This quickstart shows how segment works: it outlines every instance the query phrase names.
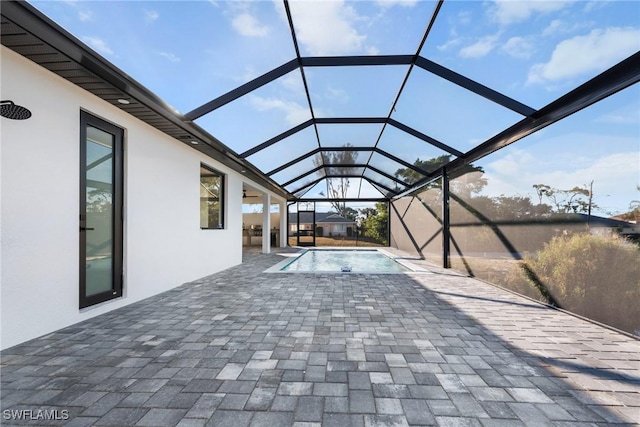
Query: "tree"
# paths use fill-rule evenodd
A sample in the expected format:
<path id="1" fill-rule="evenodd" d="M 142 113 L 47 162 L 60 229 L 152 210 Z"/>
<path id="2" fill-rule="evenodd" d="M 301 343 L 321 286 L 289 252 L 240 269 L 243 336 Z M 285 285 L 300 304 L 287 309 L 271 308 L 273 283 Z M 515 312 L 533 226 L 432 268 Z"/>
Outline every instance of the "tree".
<path id="1" fill-rule="evenodd" d="M 358 212 L 356 209 L 349 207 L 345 207 L 344 214 L 342 215 L 343 217 L 351 220 L 356 221 L 358 216 Z"/>
<path id="2" fill-rule="evenodd" d="M 112 194 L 111 190 L 102 188 L 93 188 L 89 190 L 88 187 L 87 199 L 87 203 L 86 208 L 87 212 L 100 213 L 110 212 L 112 208 Z"/>
<path id="3" fill-rule="evenodd" d="M 640 200 L 632 200 L 629 204 L 629 212 L 625 213 L 622 217 L 624 219 L 628 221 L 639 221 L 640 219 Z M 639 192 L 640 190 L 640 185 L 635 186 Z"/>
<path id="4" fill-rule="evenodd" d="M 222 180 L 220 176 L 213 175 L 201 177 L 200 190 L 200 196 L 201 226 L 209 228 L 220 228 L 222 225 L 222 219 L 220 209 L 221 206 L 220 199 Z"/>
<path id="5" fill-rule="evenodd" d="M 533 187 L 536 191 L 540 205 L 545 200 L 550 202 L 554 212 L 563 214 L 570 213 L 586 213 L 590 214 L 593 209 L 600 208 L 592 200 L 593 196 L 591 188 L 593 181 L 588 188 L 586 184 L 582 187 L 576 186 L 567 190 L 557 189 L 545 184 L 534 184 Z"/>
<path id="6" fill-rule="evenodd" d="M 534 205 L 529 197 L 511 196 L 501 195 L 493 198 L 495 213 L 492 217 L 496 220 L 509 220 L 526 219 L 534 217 L 542 217 L 549 214 L 551 210 L 549 206 L 545 204 Z"/>
<path id="7" fill-rule="evenodd" d="M 412 164 L 417 168 L 429 173 L 450 162 L 452 156 L 448 155 L 443 155 L 438 157 L 425 160 L 424 161 L 419 158 Z M 425 176 L 410 168 L 401 168 L 396 171 L 395 176 L 409 184 L 412 184 L 419 181 Z"/>
<path id="8" fill-rule="evenodd" d="M 480 193 L 488 183 L 487 179 L 484 176 L 484 171 L 481 166 L 465 165 L 465 166 L 453 172 L 450 176 L 450 192 L 462 198 L 471 198 L 473 194 Z"/>
<path id="9" fill-rule="evenodd" d="M 363 217 L 362 222 L 362 226 L 367 236 L 372 238 L 383 244 L 388 244 L 388 230 L 389 218 L 387 204 L 383 202 L 377 202 L 374 209 L 368 208 L 361 209 L 360 212 Z"/>
<path id="10" fill-rule="evenodd" d="M 461 197 L 469 197 L 475 193 L 479 193 L 488 183 L 484 176 L 484 171 L 481 166 L 465 165 L 450 175 L 450 190 L 454 193 Z M 425 160 L 418 159 L 412 164 L 417 168 L 423 170 L 427 173 L 432 172 L 447 164 L 451 161 L 451 155 L 441 155 L 441 156 Z M 410 168 L 401 168 L 396 171 L 395 176 L 403 180 L 410 185 L 419 181 L 425 177 L 425 176 Z M 441 181 L 437 180 L 430 184 L 428 188 L 441 188 Z"/>
<path id="11" fill-rule="evenodd" d="M 361 208 L 359 211 L 359 213 L 363 220 L 365 220 L 370 217 L 376 215 L 378 211 L 374 208 Z"/>
<path id="12" fill-rule="evenodd" d="M 509 273 L 502 284 L 508 288 L 531 297 L 558 305 L 565 309 L 630 332 L 640 331 L 640 306 L 637 302 L 640 298 L 640 265 L 637 261 L 640 254 L 640 248 L 629 244 L 625 239 L 615 235 L 594 235 L 587 232 L 558 235 L 552 238 L 538 252 L 526 254 L 520 265 Z"/>
<path id="13" fill-rule="evenodd" d="M 317 166 L 324 166 L 326 171 L 327 192 L 326 196 L 332 199 L 331 204 L 333 208 L 343 217 L 348 218 L 351 213 L 347 210 L 346 203 L 343 199 L 347 198 L 348 191 L 350 184 L 350 178 L 343 175 L 349 175 L 354 173 L 354 168 L 349 166 L 355 164 L 358 154 L 356 151 L 344 150 L 346 151 L 330 151 L 314 158 L 314 164 Z M 342 147 L 353 147 L 351 143 L 346 143 Z M 319 193 L 325 197 L 324 190 Z M 333 175 L 339 175 L 335 177 L 330 177 Z"/>

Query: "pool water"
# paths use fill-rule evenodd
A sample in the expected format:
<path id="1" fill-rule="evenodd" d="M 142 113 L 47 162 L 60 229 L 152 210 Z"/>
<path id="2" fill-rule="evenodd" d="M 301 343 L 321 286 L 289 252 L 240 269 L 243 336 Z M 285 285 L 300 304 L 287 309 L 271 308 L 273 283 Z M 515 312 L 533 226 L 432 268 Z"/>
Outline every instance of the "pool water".
<path id="1" fill-rule="evenodd" d="M 410 270 L 384 254 L 376 250 L 308 250 L 281 269 L 281 271 L 307 271 L 330 272 L 404 272 Z"/>

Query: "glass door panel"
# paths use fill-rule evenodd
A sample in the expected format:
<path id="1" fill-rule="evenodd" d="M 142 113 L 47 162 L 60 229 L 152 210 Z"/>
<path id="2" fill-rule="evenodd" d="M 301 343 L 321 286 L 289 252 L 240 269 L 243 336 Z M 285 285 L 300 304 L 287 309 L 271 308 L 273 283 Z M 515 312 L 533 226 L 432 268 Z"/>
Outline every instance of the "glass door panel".
<path id="1" fill-rule="evenodd" d="M 122 192 L 121 188 L 122 160 L 121 151 L 123 130 L 84 113 L 81 140 L 81 160 L 80 241 L 80 308 L 85 307 L 122 295 L 122 220 L 121 218 Z"/>
<path id="2" fill-rule="evenodd" d="M 298 246 L 315 246 L 315 211 L 298 211 L 298 217 L 299 221 L 298 226 Z"/>
<path id="3" fill-rule="evenodd" d="M 111 290 L 113 286 L 113 223 L 113 160 L 114 136 L 101 130 L 87 126 L 86 155 L 87 168 L 86 175 L 86 233 L 85 246 L 86 284 L 86 295 L 90 296 Z"/>

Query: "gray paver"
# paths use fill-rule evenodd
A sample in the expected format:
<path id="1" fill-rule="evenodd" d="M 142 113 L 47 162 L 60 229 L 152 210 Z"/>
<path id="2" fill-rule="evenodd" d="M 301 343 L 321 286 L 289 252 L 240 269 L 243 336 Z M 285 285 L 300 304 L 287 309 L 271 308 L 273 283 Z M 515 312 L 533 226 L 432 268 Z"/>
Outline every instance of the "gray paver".
<path id="1" fill-rule="evenodd" d="M 135 425 L 140 426 L 160 427 L 169 426 L 174 426 L 183 418 L 187 411 L 186 410 L 153 408 L 146 413 Z M 120 425 L 126 425 L 125 423 Z"/>
<path id="2" fill-rule="evenodd" d="M 213 413 L 219 406 L 225 396 L 224 394 L 213 394 L 207 393 L 201 395 L 195 403 L 189 410 L 186 415 L 186 417 L 191 418 L 201 418 L 206 419 L 210 418 Z"/>
<path id="3" fill-rule="evenodd" d="M 250 425 L 251 418 L 253 417 L 253 412 L 232 411 L 224 410 L 217 410 L 213 415 L 207 424 L 207 426 L 214 427 L 246 427 Z"/>
<path id="4" fill-rule="evenodd" d="M 264 427 L 285 426 L 293 424 L 293 414 L 290 412 L 257 412 L 253 417 L 250 424 L 251 427 Z"/>
<path id="5" fill-rule="evenodd" d="M 401 399 L 385 398 L 376 398 L 375 401 L 376 408 L 376 412 L 380 414 L 403 414 L 404 412 L 402 408 Z"/>
<path id="6" fill-rule="evenodd" d="M 323 427 L 364 427 L 364 417 L 359 414 L 351 414 L 329 413 L 325 413 L 322 423 Z"/>
<path id="7" fill-rule="evenodd" d="M 220 403 L 218 407 L 225 410 L 242 410 L 249 399 L 250 395 L 246 394 L 226 394 Z"/>
<path id="8" fill-rule="evenodd" d="M 315 383 L 314 385 L 313 394 L 320 396 L 347 396 L 348 388 L 346 384 L 336 383 Z"/>
<path id="9" fill-rule="evenodd" d="M 295 420 L 298 421 L 321 422 L 324 408 L 324 398 L 313 396 L 303 396 L 299 398 L 298 405 L 295 414 Z"/>
<path id="10" fill-rule="evenodd" d="M 477 426 L 530 425 L 581 426 L 615 424 L 640 425 L 640 342 L 467 277 L 417 260 L 436 275 L 386 275 L 272 274 L 267 281 L 261 272 L 283 258 L 275 253 L 268 255 L 247 251 L 245 264 L 201 279 L 140 302 L 88 320 L 2 352 L 1 410 L 52 408 L 69 409 L 68 425 L 268 426 L 461 425 Z M 22 425 L 18 421 L 2 420 L 6 425 Z"/>
<path id="11" fill-rule="evenodd" d="M 400 400 L 404 413 L 409 424 L 427 425 L 431 425 L 435 424 L 435 419 L 430 410 L 425 400 L 415 399 L 404 399 Z"/>
<path id="12" fill-rule="evenodd" d="M 294 411 L 297 405 L 298 397 L 292 396 L 279 396 L 275 396 L 275 397 L 270 410 L 277 411 Z"/>
<path id="13" fill-rule="evenodd" d="M 336 413 L 349 413 L 349 402 L 347 397 L 325 397 L 325 406 L 324 408 L 325 412 Z"/>
<path id="14" fill-rule="evenodd" d="M 252 393 L 249 398 L 244 409 L 251 410 L 265 411 L 269 409 L 276 394 L 275 389 L 271 388 L 256 388 Z"/>
<path id="15" fill-rule="evenodd" d="M 349 392 L 349 408 L 350 412 L 355 413 L 375 413 L 376 409 L 375 404 L 372 391 L 358 390 L 353 390 Z"/>
<path id="16" fill-rule="evenodd" d="M 301 395 L 311 395 L 313 388 L 313 383 L 299 382 L 282 382 L 278 388 L 277 394 L 284 395 L 300 396 Z"/>
<path id="17" fill-rule="evenodd" d="M 409 425 L 406 419 L 406 417 L 397 415 L 365 415 L 364 419 L 364 423 L 365 427 L 408 427 Z"/>
<path id="18" fill-rule="evenodd" d="M 104 426 L 115 426 L 132 425 L 139 421 L 148 411 L 148 409 L 120 408 L 114 408 L 105 415 L 95 422 L 95 425 Z"/>

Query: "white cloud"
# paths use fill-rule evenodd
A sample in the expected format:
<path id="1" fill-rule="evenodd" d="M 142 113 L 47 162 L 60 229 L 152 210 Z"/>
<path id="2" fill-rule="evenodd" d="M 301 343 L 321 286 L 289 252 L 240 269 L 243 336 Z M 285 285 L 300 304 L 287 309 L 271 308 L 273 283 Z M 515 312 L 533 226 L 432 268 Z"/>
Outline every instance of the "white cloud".
<path id="1" fill-rule="evenodd" d="M 488 164 L 486 168 L 487 172 L 491 170 L 496 171 L 498 175 L 507 176 L 517 176 L 522 170 L 522 166 L 532 164 L 535 160 L 532 155 L 525 151 L 514 149 L 512 151 L 503 157 L 496 160 Z"/>
<path id="2" fill-rule="evenodd" d="M 256 71 L 252 66 L 246 66 L 243 73 L 235 75 L 234 75 L 233 79 L 240 82 L 245 83 L 250 81 L 258 77 L 259 75 Z"/>
<path id="3" fill-rule="evenodd" d="M 527 59 L 531 57 L 535 48 L 534 43 L 529 39 L 521 37 L 516 36 L 509 39 L 507 41 L 500 49 L 511 57 Z"/>
<path id="4" fill-rule="evenodd" d="M 99 53 L 105 55 L 113 55 L 114 51 L 109 47 L 105 41 L 99 38 L 95 37 L 87 36 L 83 36 L 82 40 Z"/>
<path id="5" fill-rule="evenodd" d="M 567 25 L 565 22 L 559 19 L 555 19 L 557 20 L 552 20 L 547 27 L 543 30 L 542 35 L 544 36 L 548 36 L 562 32 L 563 32 Z"/>
<path id="6" fill-rule="evenodd" d="M 298 42 L 312 55 L 333 55 L 356 54 L 365 52 L 371 47 L 365 46 L 366 35 L 360 34 L 356 28 L 356 22 L 363 20 L 352 6 L 345 4 L 345 0 L 334 0 L 313 2 L 299 1 L 290 2 L 291 12 L 293 17 Z"/>
<path id="7" fill-rule="evenodd" d="M 417 4 L 417 0 L 376 0 L 376 3 L 380 6 L 384 8 L 389 8 L 394 6 L 409 7 L 413 7 Z"/>
<path id="8" fill-rule="evenodd" d="M 263 37 L 269 34 L 269 27 L 265 25 L 260 23 L 257 18 L 248 12 L 244 12 L 234 17 L 232 21 L 232 25 L 235 30 L 240 34 L 247 37 Z"/>
<path id="9" fill-rule="evenodd" d="M 610 0 L 593 0 L 591 1 L 587 1 L 584 8 L 584 11 L 588 13 L 604 8 L 610 5 L 613 2 Z"/>
<path id="10" fill-rule="evenodd" d="M 636 105 L 630 104 L 632 105 L 625 105 L 615 110 L 608 113 L 604 114 L 596 119 L 596 122 L 603 123 L 607 123 L 621 125 L 627 124 L 636 126 L 640 126 L 640 108 Z"/>
<path id="11" fill-rule="evenodd" d="M 461 48 L 459 52 L 459 55 L 464 58 L 478 58 L 483 57 L 490 53 L 495 47 L 497 43 L 498 39 L 498 35 L 490 35 L 482 38 L 475 43 L 471 45 Z"/>
<path id="12" fill-rule="evenodd" d="M 611 113 L 603 116 L 598 120 L 599 122 L 615 124 L 638 124 L 638 111 L 632 113 L 628 112 L 620 112 L 616 114 Z"/>
<path id="13" fill-rule="evenodd" d="M 325 96 L 329 99 L 333 101 L 338 101 L 343 103 L 347 103 L 350 99 L 349 95 L 345 90 L 329 85 L 326 88 Z"/>
<path id="14" fill-rule="evenodd" d="M 568 189 L 589 184 L 593 179 L 594 183 L 594 201 L 606 211 L 624 212 L 633 195 L 638 176 L 638 165 L 640 161 L 640 155 L 637 151 L 617 153 L 595 159 L 584 158 L 580 159 L 574 158 L 572 162 L 564 164 L 560 170 L 548 165 L 548 160 L 535 157 L 523 150 L 512 149 L 510 153 L 500 159 L 486 165 L 485 170 L 489 185 L 483 190 L 483 194 L 488 196 L 511 195 L 530 196 L 533 202 L 538 202 L 532 185 L 543 183 L 559 189 Z"/>
<path id="15" fill-rule="evenodd" d="M 297 69 L 296 71 L 289 73 L 278 80 L 284 88 L 295 94 L 302 96 L 306 96 L 305 94 L 303 82 L 299 71 Z"/>
<path id="16" fill-rule="evenodd" d="M 145 16 L 145 20 L 148 22 L 152 22 L 157 20 L 159 17 L 160 16 L 158 12 L 153 10 L 145 10 L 144 12 Z"/>
<path id="17" fill-rule="evenodd" d="M 584 21 L 571 23 L 558 19 L 551 21 L 547 27 L 542 31 L 542 35 L 546 37 L 555 35 L 560 34 L 566 34 L 574 32 L 584 28 L 590 28 L 592 25 L 592 23 Z"/>
<path id="18" fill-rule="evenodd" d="M 462 11 L 458 13 L 458 22 L 463 25 L 466 25 L 472 22 L 472 15 L 470 11 Z"/>
<path id="19" fill-rule="evenodd" d="M 380 50 L 376 47 L 374 46 L 370 46 L 366 48 L 366 54 L 368 55 L 375 56 L 380 54 Z"/>
<path id="20" fill-rule="evenodd" d="M 274 98 L 265 98 L 254 95 L 250 95 L 249 101 L 251 105 L 259 111 L 279 110 L 285 113 L 285 120 L 291 125 L 297 125 L 311 118 L 311 115 L 308 107 L 299 104 L 295 102 Z"/>
<path id="21" fill-rule="evenodd" d="M 532 66 L 529 72 L 528 83 L 535 83 L 554 82 L 575 77 L 587 73 L 600 71 L 631 55 L 640 49 L 640 29 L 632 28 L 614 28 L 592 30 L 589 34 L 561 41 L 555 48 L 548 63 L 539 63 Z"/>
<path id="22" fill-rule="evenodd" d="M 494 0 L 492 6 L 490 6 L 489 13 L 498 23 L 506 25 L 522 22 L 528 19 L 533 15 L 539 13 L 548 13 L 560 10 L 572 4 L 572 1 L 550 1 L 532 0 L 528 1 L 512 0 Z"/>
<path id="23" fill-rule="evenodd" d="M 445 43 L 437 46 L 437 50 L 443 51 L 447 50 L 451 47 L 454 47 L 458 45 L 462 42 L 462 38 L 453 38 Z"/>
<path id="24" fill-rule="evenodd" d="M 79 11 L 78 14 L 78 19 L 82 22 L 87 22 L 92 20 L 93 13 L 89 11 Z"/>
<path id="25" fill-rule="evenodd" d="M 171 53 L 159 51 L 156 53 L 171 62 L 180 62 L 181 60 L 180 58 L 175 55 Z"/>

